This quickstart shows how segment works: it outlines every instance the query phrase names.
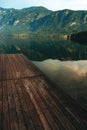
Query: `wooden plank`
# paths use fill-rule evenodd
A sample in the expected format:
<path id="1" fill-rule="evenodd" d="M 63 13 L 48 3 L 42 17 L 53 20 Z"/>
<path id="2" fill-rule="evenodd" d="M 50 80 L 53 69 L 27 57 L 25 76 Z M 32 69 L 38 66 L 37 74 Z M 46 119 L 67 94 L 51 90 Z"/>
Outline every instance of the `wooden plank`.
<path id="1" fill-rule="evenodd" d="M 9 116 L 10 120 L 11 130 L 18 130 L 18 120 L 16 111 L 16 107 L 14 98 L 14 94 L 12 89 L 14 88 L 12 88 L 13 84 L 12 81 L 7 81 L 8 91 L 8 97 L 9 111 Z"/>
<path id="2" fill-rule="evenodd" d="M 23 93 L 21 88 L 22 86 L 25 87 L 21 84 L 20 80 L 14 80 L 14 88 L 13 86 L 14 96 L 16 92 L 17 93 L 18 93 L 19 102 L 21 106 L 21 109 L 23 117 L 26 127 L 26 129 L 30 129 L 28 130 L 32 129 L 30 130 L 36 129 L 34 127 L 36 126 L 33 124 L 38 123 L 37 124 L 37 127 L 39 126 L 39 122 L 37 123 L 37 122 L 38 120 L 38 116 L 36 119 L 35 116 L 36 115 L 35 110 L 30 109 L 30 111 L 29 112 L 26 104 L 27 103 L 25 103 L 27 98 L 28 98 L 27 96 L 25 100 L 24 98 L 24 94 L 23 96 L 24 90 Z M 31 116 L 32 111 L 34 111 L 33 114 L 34 112 L 33 117 L 33 119 L 35 120 L 32 124 L 32 119 L 30 119 L 30 114 Z M 14 68 L 11 67 L 12 70 L 14 70 L 13 74 L 16 70 L 16 66 L 12 67 Z M 29 99 L 28 100 L 27 104 L 30 104 Z M 40 129 L 42 130 L 42 126 L 40 126 Z M 28 107 L 30 108 L 30 106 Z M 20 118 L 19 116 L 18 118 Z"/>
<path id="3" fill-rule="evenodd" d="M 7 88 L 7 84 L 5 80 L 3 83 L 3 117 L 2 118 L 3 130 L 10 130 L 10 125 L 9 116 L 9 112 L 8 103 L 8 99 Z"/>
<path id="4" fill-rule="evenodd" d="M 10 103 L 14 105 L 11 105 L 9 106 L 14 108 L 10 115 L 11 115 L 12 118 L 13 113 L 14 114 L 13 125 L 11 122 L 12 128 L 15 124 L 15 126 L 14 130 L 18 129 L 19 130 L 23 130 L 21 129 L 26 130 L 27 128 L 25 120 L 24 122 L 24 117 L 22 111 L 21 105 L 18 92 L 15 85 L 15 80 L 10 80 L 9 81 L 10 84 L 8 86 L 12 87 L 10 88 L 9 89 L 10 92 L 9 92 L 11 99 L 11 101 L 13 97 L 13 102 Z M 14 79 L 14 75 L 16 71 L 16 69 L 14 65 L 14 64 L 11 66 L 10 67 L 9 72 L 11 76 L 11 73 L 13 73 L 12 78 Z M 9 57 L 7 58 L 12 58 L 12 57 L 7 56 Z M 10 63 L 11 63 L 10 59 L 9 59 Z M 11 118 L 9 119 L 13 120 Z M 11 129 L 13 130 L 13 128 Z"/>
<path id="5" fill-rule="evenodd" d="M 43 101 L 41 97 L 37 91 L 36 90 L 36 86 L 34 82 L 35 81 L 31 82 L 31 87 L 30 88 L 32 91 L 34 95 L 38 105 L 38 107 L 39 105 L 47 121 L 51 128 L 51 129 L 55 129 L 53 130 L 58 129 L 56 130 L 60 129 L 58 125 L 56 123 L 53 117 L 52 118 L 52 113 L 50 113 L 49 108 L 44 102 L 45 102 L 45 100 Z M 42 108 L 43 108 L 43 109 L 42 110 Z M 63 127 L 62 128 L 63 130 Z"/>
<path id="6" fill-rule="evenodd" d="M 24 86 L 25 86 L 28 93 L 29 94 L 33 104 L 34 104 L 36 110 L 40 118 L 42 123 L 45 130 L 50 130 L 51 129 L 42 111 L 36 100 L 36 99 L 33 94 L 33 93 L 30 88 L 31 87 L 31 83 L 28 87 L 27 82 L 26 80 L 22 81 L 24 82 Z M 29 83 L 30 83 L 30 82 L 29 81 Z M 44 109 L 44 108 L 43 107 L 43 109 Z"/>
<path id="7" fill-rule="evenodd" d="M 2 107 L 3 103 L 3 96 L 2 85 L 3 85 L 1 81 L 0 83 L 0 130 L 2 130 L 2 119 L 3 109 L 3 105 Z"/>
<path id="8" fill-rule="evenodd" d="M 43 130 L 43 127 L 40 120 L 36 110 L 34 107 L 33 103 L 32 105 L 32 99 L 31 101 L 30 97 L 26 91 L 25 86 L 23 85 L 21 80 L 19 81 L 18 82 L 17 90 L 18 89 L 20 88 L 21 89 L 17 91 L 19 92 L 20 90 L 20 100 L 22 98 L 23 100 L 24 97 L 24 102 L 22 103 L 25 103 L 27 108 L 27 116 L 29 116 L 29 119 L 28 117 L 27 120 L 27 124 L 29 124 L 29 120 L 30 118 L 30 122 L 31 128 L 32 130 L 34 126 L 34 129 L 38 129 Z M 33 127 L 32 125 L 33 123 Z M 23 98 L 22 97 L 23 95 Z M 22 102 L 22 101 L 21 100 L 21 102 Z M 24 104 L 23 105 L 24 107 Z"/>
<path id="9" fill-rule="evenodd" d="M 37 74 L 33 74 L 31 70 L 31 69 L 28 68 L 26 64 L 26 61 L 25 63 L 22 57 L 22 55 L 17 55 L 19 56 L 15 57 L 18 62 L 19 60 L 19 66 L 22 78 L 23 77 L 29 77 L 35 75 Z"/>
<path id="10" fill-rule="evenodd" d="M 15 102 L 16 110 L 18 121 L 19 130 L 27 130 L 27 126 L 26 123 L 24 116 L 23 110 L 21 104 L 19 94 L 16 88 L 16 85 L 15 87 L 13 83 L 13 88 L 14 98 Z M 21 100 L 23 100 L 22 98 Z"/>
<path id="11" fill-rule="evenodd" d="M 2 56 L 0 54 L 0 81 L 2 78 Z"/>
<path id="12" fill-rule="evenodd" d="M 9 112 L 9 114 L 10 122 L 11 130 L 18 130 L 19 126 L 18 125 L 18 119 L 16 111 L 16 106 L 14 98 L 14 93 L 13 89 L 14 89 L 12 80 L 8 81 L 10 80 L 6 80 L 7 84 L 7 88 L 8 98 Z M 11 68 L 9 64 L 9 60 L 7 56 L 6 59 L 8 60 L 7 69 L 6 67 L 7 73 L 7 79 L 11 76 L 12 70 L 11 72 Z"/>
<path id="13" fill-rule="evenodd" d="M 3 129 L 8 130 L 9 129 L 10 130 L 10 126 L 9 115 L 8 100 L 7 86 L 7 82 L 5 81 L 3 81 L 2 84 L 2 94 L 3 92 L 2 101 L 3 101 L 2 104 L 3 110 L 2 121 Z M 3 64 L 2 73 L 2 77 L 4 80 L 7 76 L 6 66 L 4 57 L 2 57 L 2 66 Z"/>
<path id="14" fill-rule="evenodd" d="M 42 75 L 43 74 L 34 64 L 23 55 L 19 55 L 19 60 L 21 58 L 23 62 L 24 63 L 25 63 L 27 68 L 34 74 L 32 75 L 40 75 L 41 74 Z"/>

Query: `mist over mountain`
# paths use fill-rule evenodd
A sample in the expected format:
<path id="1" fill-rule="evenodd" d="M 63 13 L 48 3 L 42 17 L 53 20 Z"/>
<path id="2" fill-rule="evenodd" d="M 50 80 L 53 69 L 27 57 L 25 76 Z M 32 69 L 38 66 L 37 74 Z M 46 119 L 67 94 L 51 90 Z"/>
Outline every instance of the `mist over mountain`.
<path id="1" fill-rule="evenodd" d="M 51 33 L 68 34 L 74 33 L 77 32 L 86 30 L 87 24 L 87 11 L 75 11 L 66 9 L 64 10 L 56 11 L 52 11 L 47 9 L 43 7 L 29 7 L 31 8 L 26 8 L 18 10 L 16 9 L 8 9 L 0 8 L 0 33 L 11 34 L 18 33 L 16 34 L 23 33 L 45 33 L 43 32 Z"/>

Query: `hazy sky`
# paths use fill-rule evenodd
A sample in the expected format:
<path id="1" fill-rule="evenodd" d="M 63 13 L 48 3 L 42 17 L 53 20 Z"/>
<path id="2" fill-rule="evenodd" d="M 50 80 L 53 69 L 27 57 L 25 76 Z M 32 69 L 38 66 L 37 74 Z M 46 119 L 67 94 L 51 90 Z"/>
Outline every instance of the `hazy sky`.
<path id="1" fill-rule="evenodd" d="M 87 0 L 0 0 L 0 7 L 9 8 L 14 8 L 19 9 L 27 7 L 36 6 L 43 6 L 49 9 L 54 10 L 68 9 L 79 10 L 87 10 Z"/>

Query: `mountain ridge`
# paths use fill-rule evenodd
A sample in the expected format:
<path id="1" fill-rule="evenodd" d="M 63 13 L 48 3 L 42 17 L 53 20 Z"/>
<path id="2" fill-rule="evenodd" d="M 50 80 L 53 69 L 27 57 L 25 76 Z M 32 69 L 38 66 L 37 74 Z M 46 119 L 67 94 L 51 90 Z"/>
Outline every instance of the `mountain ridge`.
<path id="1" fill-rule="evenodd" d="M 65 9 L 57 11 L 53 11 L 49 10 L 44 7 L 40 6 L 38 7 L 32 6 L 34 7 L 20 9 L 16 9 L 10 8 L 12 9 L 5 9 L 0 7 L 0 33 L 2 34 L 6 33 L 7 34 L 12 34 L 17 33 L 15 34 L 26 33 L 53 33 L 66 34 L 70 34 L 75 33 L 81 31 L 85 31 L 87 26 L 87 11 L 79 10 L 80 11 L 75 11 L 67 9 Z"/>

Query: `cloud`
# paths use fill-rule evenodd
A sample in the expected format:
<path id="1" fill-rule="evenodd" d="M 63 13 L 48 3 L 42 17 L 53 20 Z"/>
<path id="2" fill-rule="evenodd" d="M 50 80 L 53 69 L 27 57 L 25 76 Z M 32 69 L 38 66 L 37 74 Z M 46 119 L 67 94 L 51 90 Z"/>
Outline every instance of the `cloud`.
<path id="1" fill-rule="evenodd" d="M 56 75 L 56 77 L 59 72 L 61 74 L 62 72 L 64 76 L 65 75 L 68 74 L 68 77 L 70 73 L 71 78 L 72 77 L 79 78 L 87 76 L 87 61 L 62 61 L 62 62 L 58 60 L 54 60 L 48 59 L 50 60 L 46 60 L 42 62 L 35 62 L 36 65 L 40 67 L 40 69 L 44 71 L 44 72 L 50 74 L 48 75 L 52 74 L 50 75 Z"/>
<path id="2" fill-rule="evenodd" d="M 64 67 L 68 68 L 67 69 L 67 70 L 71 70 L 73 73 L 79 77 L 85 77 L 87 74 L 87 61 L 73 61 L 75 62 L 71 62 L 69 63 L 64 65 Z"/>

